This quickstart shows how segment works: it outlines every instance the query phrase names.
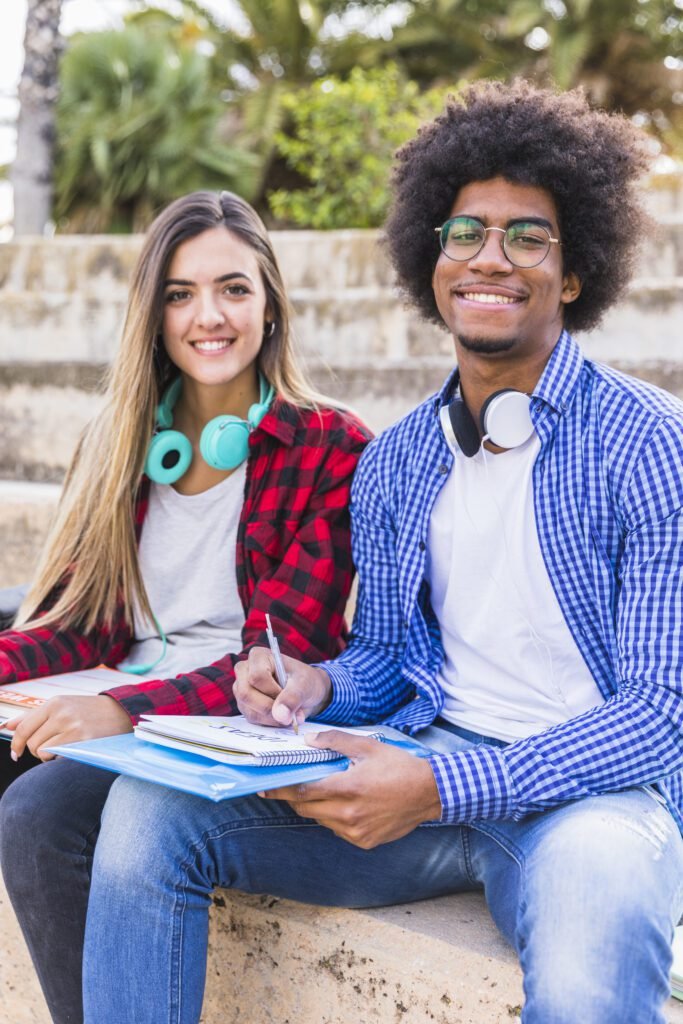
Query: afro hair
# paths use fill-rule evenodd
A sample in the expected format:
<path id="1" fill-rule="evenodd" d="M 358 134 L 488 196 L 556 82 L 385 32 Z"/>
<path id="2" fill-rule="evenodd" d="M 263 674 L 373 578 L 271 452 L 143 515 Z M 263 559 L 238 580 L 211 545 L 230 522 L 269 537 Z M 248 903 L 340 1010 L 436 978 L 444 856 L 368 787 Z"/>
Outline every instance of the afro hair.
<path id="1" fill-rule="evenodd" d="M 623 116 L 591 109 L 581 91 L 557 93 L 519 81 L 512 84 L 485 82 L 469 87 L 458 99 L 449 97 L 444 111 L 398 151 L 392 180 L 393 202 L 385 229 L 385 242 L 404 297 L 428 320 L 442 324 L 430 283 L 440 249 L 434 228 L 446 221 L 459 190 L 467 184 L 500 176 L 512 182 L 544 188 L 555 199 L 562 242 L 564 273 L 575 272 L 582 284 L 581 295 L 565 308 L 565 327 L 574 332 L 596 327 L 605 312 L 624 291 L 635 269 L 639 242 L 651 225 L 637 184 L 651 163 L 646 137 Z"/>

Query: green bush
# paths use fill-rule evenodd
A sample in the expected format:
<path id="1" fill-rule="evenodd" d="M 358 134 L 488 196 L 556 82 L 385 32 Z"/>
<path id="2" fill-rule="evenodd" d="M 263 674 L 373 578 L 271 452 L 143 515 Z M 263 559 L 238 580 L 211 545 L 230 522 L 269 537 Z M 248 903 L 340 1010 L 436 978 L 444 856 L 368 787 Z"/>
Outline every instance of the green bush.
<path id="1" fill-rule="evenodd" d="M 317 229 L 379 226 L 385 219 L 389 197 L 388 184 L 393 153 L 404 142 L 415 134 L 420 124 L 436 115 L 442 109 L 447 90 L 437 88 L 421 95 L 416 83 L 405 80 L 394 64 L 374 70 L 353 69 L 347 80 L 332 77 L 286 94 L 283 100 L 290 122 L 290 133 L 279 132 L 276 136 L 277 151 L 294 171 L 309 183 L 307 187 L 291 190 L 279 189 L 268 194 L 271 211 L 280 222 Z"/>

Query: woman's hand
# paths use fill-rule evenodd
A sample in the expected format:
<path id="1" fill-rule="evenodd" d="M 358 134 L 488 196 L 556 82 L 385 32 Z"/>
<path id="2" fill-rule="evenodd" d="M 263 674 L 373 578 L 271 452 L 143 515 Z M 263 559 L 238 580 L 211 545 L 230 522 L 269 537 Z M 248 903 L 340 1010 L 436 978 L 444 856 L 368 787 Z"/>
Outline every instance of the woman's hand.
<path id="1" fill-rule="evenodd" d="M 27 748 L 35 756 L 44 761 L 51 759 L 56 755 L 42 751 L 44 747 L 128 732 L 132 731 L 133 726 L 128 715 L 114 699 L 104 695 L 87 696 L 75 695 L 64 695 L 51 698 L 43 705 L 22 716 L 8 720 L 4 727 L 14 732 L 10 753 L 13 760 L 17 760 Z"/>
<path id="2" fill-rule="evenodd" d="M 255 647 L 250 650 L 248 660 L 240 662 L 235 667 L 236 679 L 233 692 L 240 712 L 251 722 L 275 727 L 290 726 L 294 720 L 298 723 L 321 712 L 331 699 L 331 682 L 326 672 L 286 656 L 282 658 L 287 677 L 286 687 L 281 690 L 275 675 L 275 666 L 271 652 L 267 648 Z"/>

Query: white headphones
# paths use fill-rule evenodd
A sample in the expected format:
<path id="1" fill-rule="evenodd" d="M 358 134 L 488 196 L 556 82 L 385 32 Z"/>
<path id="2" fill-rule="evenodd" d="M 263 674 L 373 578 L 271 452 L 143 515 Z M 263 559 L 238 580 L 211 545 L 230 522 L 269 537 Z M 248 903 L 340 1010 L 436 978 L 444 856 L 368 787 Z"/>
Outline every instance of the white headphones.
<path id="1" fill-rule="evenodd" d="M 459 393 L 449 403 L 442 406 L 439 411 L 440 422 L 449 447 L 455 455 L 459 450 L 467 457 L 474 456 L 486 440 L 503 449 L 511 449 L 523 445 L 533 434 L 535 429 L 530 414 L 530 397 L 522 392 L 511 389 L 501 389 L 488 397 L 482 406 L 477 424 Z"/>

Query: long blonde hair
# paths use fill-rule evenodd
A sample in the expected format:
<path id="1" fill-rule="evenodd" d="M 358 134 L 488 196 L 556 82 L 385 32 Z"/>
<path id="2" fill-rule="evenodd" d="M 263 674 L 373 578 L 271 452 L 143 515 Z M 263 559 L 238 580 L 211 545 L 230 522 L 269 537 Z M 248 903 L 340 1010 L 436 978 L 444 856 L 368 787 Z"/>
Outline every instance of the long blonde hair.
<path id="1" fill-rule="evenodd" d="M 51 605 L 38 621 L 91 631 L 97 624 L 112 624 L 120 600 L 128 623 L 132 625 L 135 603 L 148 617 L 152 615 L 139 569 L 135 531 L 135 504 L 160 396 L 176 372 L 165 350 L 161 336 L 165 277 L 174 252 L 181 243 L 221 224 L 255 251 L 274 324 L 273 334 L 263 340 L 257 367 L 279 396 L 303 407 L 315 408 L 320 404 L 335 404 L 310 386 L 294 355 L 290 324 L 291 311 L 274 251 L 263 223 L 248 203 L 232 193 L 199 191 L 174 201 L 151 223 L 133 274 L 121 342 L 109 372 L 104 408 L 86 428 L 68 470 L 56 517 L 45 545 L 34 582 L 20 610 L 17 625 L 24 628 L 36 624 L 41 606 Z"/>

